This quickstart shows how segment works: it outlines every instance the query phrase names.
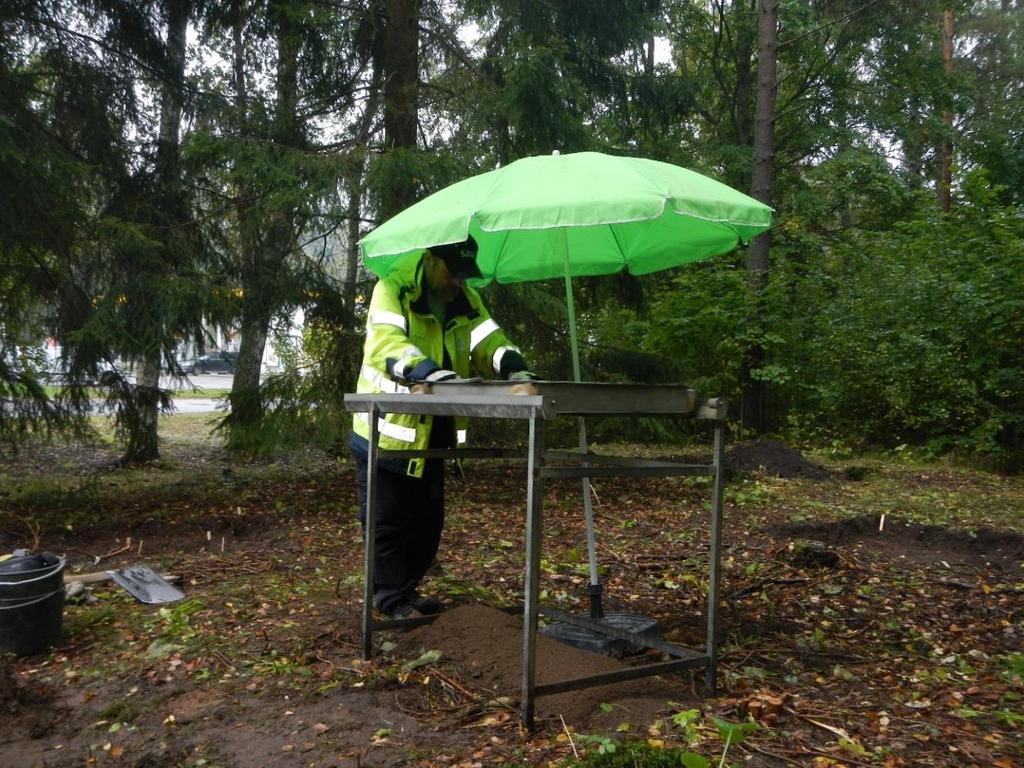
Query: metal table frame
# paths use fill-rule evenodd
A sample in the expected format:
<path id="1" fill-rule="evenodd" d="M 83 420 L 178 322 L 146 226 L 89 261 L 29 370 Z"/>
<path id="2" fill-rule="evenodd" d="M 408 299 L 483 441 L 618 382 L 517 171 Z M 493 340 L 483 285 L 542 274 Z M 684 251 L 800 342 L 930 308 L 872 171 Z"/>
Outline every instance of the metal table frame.
<path id="1" fill-rule="evenodd" d="M 719 399 L 698 402 L 693 391 L 683 386 L 546 382 L 524 385 L 505 382 L 435 384 L 415 394 L 345 394 L 344 401 L 348 411 L 368 413 L 370 424 L 364 569 L 364 600 L 362 622 L 362 651 L 364 660 L 373 657 L 372 632 L 400 627 L 406 628 L 431 622 L 436 616 L 399 620 L 375 620 L 373 614 L 373 578 L 375 554 L 377 463 L 378 457 L 522 458 L 522 452 L 505 449 L 479 449 L 383 451 L 379 448 L 379 417 L 387 412 L 434 415 L 528 420 L 525 593 L 521 714 L 524 724 L 532 729 L 537 697 L 684 669 L 704 669 L 707 688 L 715 690 L 720 578 L 721 529 L 726 403 Z M 712 477 L 706 645 L 700 652 L 619 630 L 594 620 L 538 606 L 543 514 L 543 492 L 545 478 L 675 476 L 700 475 Z M 602 456 L 569 451 L 548 451 L 545 442 L 546 422 L 561 416 L 592 416 L 597 415 L 679 415 L 711 421 L 715 430 L 712 464 L 689 464 Z M 536 684 L 536 634 L 539 613 L 665 653 L 671 660 L 546 684 Z"/>

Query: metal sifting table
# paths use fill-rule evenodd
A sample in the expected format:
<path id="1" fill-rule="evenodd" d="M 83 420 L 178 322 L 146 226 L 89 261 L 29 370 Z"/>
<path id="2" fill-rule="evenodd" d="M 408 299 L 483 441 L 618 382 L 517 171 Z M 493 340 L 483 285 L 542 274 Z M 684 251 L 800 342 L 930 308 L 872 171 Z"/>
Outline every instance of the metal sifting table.
<path id="1" fill-rule="evenodd" d="M 529 384 L 470 380 L 415 386 L 413 394 L 346 394 L 344 400 L 347 410 L 368 413 L 370 426 L 364 570 L 363 658 L 371 658 L 373 631 L 430 623 L 436 616 L 399 620 L 375 620 L 373 614 L 373 579 L 375 551 L 377 457 L 522 458 L 522 452 L 508 449 L 476 449 L 384 451 L 379 448 L 379 415 L 389 412 L 449 416 L 524 419 L 528 421 L 526 536 L 522 692 L 521 711 L 524 724 L 532 729 L 536 697 L 685 669 L 704 669 L 707 687 L 714 691 L 716 680 L 724 442 L 726 403 L 717 399 L 698 401 L 693 390 L 681 385 L 643 385 L 536 381 Z M 701 475 L 712 477 L 706 646 L 699 652 L 615 628 L 591 619 L 538 606 L 538 594 L 543 518 L 543 490 L 545 478 L 676 476 Z M 603 456 L 582 452 L 546 450 L 545 423 L 560 416 L 593 416 L 597 415 L 682 416 L 712 421 L 714 428 L 713 458 L 711 464 L 693 464 Z M 565 622 L 663 652 L 670 660 L 546 684 L 536 684 L 536 637 L 539 612 Z"/>

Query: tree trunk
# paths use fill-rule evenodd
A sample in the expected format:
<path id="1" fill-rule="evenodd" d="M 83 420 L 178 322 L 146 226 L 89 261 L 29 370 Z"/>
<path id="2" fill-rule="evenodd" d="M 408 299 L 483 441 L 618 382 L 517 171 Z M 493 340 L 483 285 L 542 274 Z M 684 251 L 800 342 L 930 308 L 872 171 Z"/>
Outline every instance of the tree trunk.
<path id="1" fill-rule="evenodd" d="M 249 430 L 259 424 L 263 411 L 259 387 L 262 364 L 268 332 L 269 318 L 262 313 L 247 313 L 243 318 L 240 330 L 240 344 L 231 391 L 229 397 L 231 408 L 229 446 L 235 448 L 251 448 L 252 444 L 248 438 Z"/>
<path id="2" fill-rule="evenodd" d="M 175 220 L 180 220 L 180 177 L 179 173 L 180 131 L 186 51 L 186 36 L 190 5 L 189 0 L 167 0 L 167 31 L 166 48 L 170 80 L 164 83 L 161 92 L 160 124 L 156 157 L 156 172 L 163 204 L 171 207 L 163 209 L 165 216 L 173 216 Z"/>
<path id="3" fill-rule="evenodd" d="M 125 454 L 121 460 L 123 464 L 151 461 L 159 459 L 158 432 L 160 357 L 156 354 L 143 361 L 137 373 L 135 385 L 132 389 L 132 402 L 126 405 L 126 417 L 127 437 Z"/>
<path id="4" fill-rule="evenodd" d="M 758 42 L 757 92 L 754 139 L 754 163 L 751 193 L 754 198 L 767 205 L 772 205 L 773 191 L 773 158 L 777 57 L 777 33 L 779 0 L 761 0 L 760 5 Z M 748 255 L 747 266 L 752 288 L 757 293 L 762 292 L 767 281 L 770 232 L 753 239 Z"/>
<path id="5" fill-rule="evenodd" d="M 361 162 L 359 168 L 347 179 L 346 186 L 348 195 L 347 218 L 347 257 L 344 284 L 343 298 L 345 309 L 352 315 L 356 315 L 356 305 L 359 251 L 358 243 L 361 206 L 363 165 Z"/>
<path id="6" fill-rule="evenodd" d="M 246 50 L 244 33 L 245 15 L 242 0 L 232 0 L 233 82 L 236 112 L 240 115 L 240 134 L 248 138 L 253 134 L 249 121 L 249 98 L 246 78 L 245 61 Z M 255 253 L 259 224 L 255 209 L 251 205 L 252 191 L 244 177 L 237 187 L 235 209 L 239 234 L 239 249 L 244 263 Z"/>
<path id="7" fill-rule="evenodd" d="M 250 209 L 240 211 L 240 226 L 249 232 L 248 239 L 243 235 L 243 257 L 242 280 L 243 296 L 240 326 L 241 341 L 229 400 L 231 405 L 229 447 L 246 449 L 254 447 L 251 431 L 260 424 L 263 408 L 259 387 L 262 364 L 271 319 L 279 304 L 277 293 L 279 277 L 286 261 L 295 244 L 294 212 L 289 206 L 271 212 L 271 220 L 258 240 L 253 236 L 258 226 Z M 302 39 L 286 9 L 275 18 L 278 53 L 274 117 L 271 129 L 274 142 L 282 148 L 295 147 L 301 139 L 297 110 L 298 98 L 298 61 Z M 236 23 L 235 40 L 236 49 L 242 45 L 238 19 Z M 236 96 L 244 98 L 244 80 L 236 84 Z M 236 61 L 242 54 L 236 50 Z"/>
<path id="8" fill-rule="evenodd" d="M 240 338 L 240 345 L 229 400 L 230 406 L 228 446 L 242 446 L 241 426 L 258 422 L 261 412 L 258 388 L 266 331 L 260 323 L 247 323 L 243 317 Z M 245 69 L 245 56 L 246 48 L 244 32 L 245 18 L 241 0 L 234 0 L 232 7 L 233 81 L 236 108 L 241 116 L 241 133 L 248 136 L 251 132 L 248 120 L 248 93 Z M 251 206 L 251 190 L 243 180 L 237 190 L 236 211 L 237 215 L 244 287 L 250 282 L 245 276 L 248 266 L 256 261 L 259 225 L 257 213 Z M 243 295 L 243 316 L 248 302 Z"/>
<path id="9" fill-rule="evenodd" d="M 384 0 L 385 18 L 382 47 L 384 111 L 383 115 L 385 159 L 391 153 L 399 160 L 391 166 L 388 182 L 388 193 L 382 197 L 382 209 L 377 212 L 382 221 L 412 204 L 416 197 L 416 182 L 401 154 L 414 151 L 417 145 L 418 115 L 418 38 L 419 0 Z"/>
<path id="10" fill-rule="evenodd" d="M 367 156 L 364 150 L 372 136 L 373 125 L 380 103 L 380 86 L 383 75 L 383 65 L 381 57 L 375 57 L 371 76 L 370 95 L 367 100 L 364 111 L 354 135 L 354 144 L 358 148 L 352 157 L 352 165 L 345 177 L 346 191 L 348 195 L 347 216 L 347 259 L 344 279 L 343 300 L 345 308 L 351 317 L 357 317 L 356 306 L 359 255 L 360 224 L 362 212 L 362 199 L 366 189 Z"/>
<path id="11" fill-rule="evenodd" d="M 385 148 L 404 147 L 414 147 L 416 143 L 418 123 L 417 109 L 418 73 L 418 0 L 385 0 L 386 24 L 384 39 L 384 66 L 385 72 L 384 95 L 385 105 L 384 120 Z"/>
<path id="12" fill-rule="evenodd" d="M 154 204 L 166 256 L 170 258 L 174 246 L 175 228 L 182 220 L 179 162 L 180 148 L 180 131 L 186 51 L 186 36 L 190 5 L 189 0 L 170 0 L 166 3 L 167 27 L 165 44 L 168 64 L 167 78 L 161 88 L 159 129 L 155 162 L 156 187 Z M 159 384 L 161 357 L 160 334 L 152 334 L 150 344 L 155 347 L 145 351 L 132 396 L 134 401 L 128 408 L 134 414 L 127 419 L 127 443 L 123 463 L 151 461 L 158 458 Z"/>
<path id="13" fill-rule="evenodd" d="M 738 147 L 749 147 L 751 143 L 751 112 L 750 107 L 752 84 L 754 79 L 753 54 L 757 40 L 749 20 L 750 13 L 758 7 L 759 2 L 733 2 L 727 15 L 724 5 L 720 11 L 720 35 L 725 38 L 731 35 L 735 37 L 734 58 L 735 76 L 731 81 L 731 92 L 726 92 L 724 81 L 722 95 L 728 105 L 729 119 L 718 126 L 718 138 L 725 144 L 732 144 Z M 725 180 L 730 186 L 741 189 L 749 186 L 751 178 L 746 164 L 733 160 L 726 163 Z"/>
<path id="14" fill-rule="evenodd" d="M 773 139 L 776 90 L 778 9 L 778 0 L 759 0 L 757 88 L 754 145 L 754 165 L 752 185 L 752 197 L 768 205 L 772 204 Z M 741 420 L 744 427 L 758 434 L 764 432 L 767 426 L 766 383 L 755 377 L 754 372 L 765 363 L 765 351 L 763 345 L 755 340 L 747 349 L 742 366 L 742 391 Z M 755 339 L 762 337 L 764 320 L 761 304 L 768 277 L 770 241 L 770 232 L 766 232 L 751 241 L 747 255 L 747 271 L 752 310 L 751 324 L 755 332 L 751 334 Z"/>
<path id="15" fill-rule="evenodd" d="M 943 110 L 943 120 L 945 132 L 940 149 L 940 170 L 938 184 L 938 196 L 940 208 L 943 212 L 949 213 L 951 205 L 951 179 L 953 115 L 950 107 Z M 952 88 L 953 60 L 953 18 L 951 9 L 945 9 L 943 16 L 943 52 L 947 88 Z M 951 99 L 951 94 L 947 93 L 945 99 Z"/>
<path id="16" fill-rule="evenodd" d="M 915 188 L 919 189 L 926 186 L 928 174 L 925 157 L 928 143 L 920 138 L 925 134 L 924 121 L 924 113 L 928 110 L 921 105 L 916 97 L 910 95 L 906 109 L 906 126 L 902 141 L 905 166 L 911 181 Z"/>

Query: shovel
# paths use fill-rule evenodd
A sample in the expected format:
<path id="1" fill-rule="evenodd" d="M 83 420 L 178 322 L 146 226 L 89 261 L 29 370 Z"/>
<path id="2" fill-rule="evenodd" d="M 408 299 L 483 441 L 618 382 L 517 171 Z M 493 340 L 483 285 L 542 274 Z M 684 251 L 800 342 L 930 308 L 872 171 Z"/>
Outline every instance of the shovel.
<path id="1" fill-rule="evenodd" d="M 151 604 L 157 604 L 177 601 L 185 597 L 184 593 L 172 585 L 148 567 L 143 565 L 133 565 L 114 571 L 106 571 L 114 581 L 142 603 Z"/>

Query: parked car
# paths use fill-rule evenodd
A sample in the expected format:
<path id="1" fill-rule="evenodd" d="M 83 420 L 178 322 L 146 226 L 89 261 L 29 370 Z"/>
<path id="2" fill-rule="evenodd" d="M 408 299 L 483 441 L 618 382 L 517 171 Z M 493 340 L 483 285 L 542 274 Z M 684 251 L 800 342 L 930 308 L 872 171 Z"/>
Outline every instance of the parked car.
<path id="1" fill-rule="evenodd" d="M 105 361 L 98 361 L 93 371 L 79 373 L 79 383 L 88 386 L 112 386 L 120 380 L 134 382 L 134 376 L 130 373 L 128 368 Z M 61 361 L 56 361 L 40 375 L 48 383 L 55 386 L 64 386 L 70 383 L 71 377 Z"/>
<path id="2" fill-rule="evenodd" d="M 216 374 L 234 374 L 237 360 L 237 353 L 224 351 L 216 351 L 191 360 L 182 361 L 181 367 L 184 372 L 189 375 Z"/>

